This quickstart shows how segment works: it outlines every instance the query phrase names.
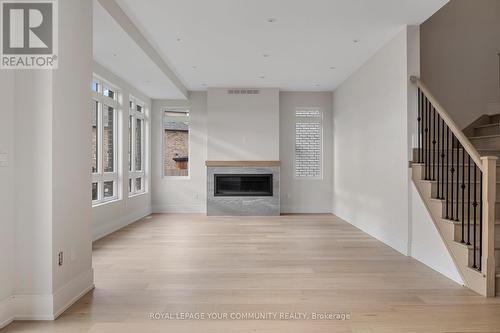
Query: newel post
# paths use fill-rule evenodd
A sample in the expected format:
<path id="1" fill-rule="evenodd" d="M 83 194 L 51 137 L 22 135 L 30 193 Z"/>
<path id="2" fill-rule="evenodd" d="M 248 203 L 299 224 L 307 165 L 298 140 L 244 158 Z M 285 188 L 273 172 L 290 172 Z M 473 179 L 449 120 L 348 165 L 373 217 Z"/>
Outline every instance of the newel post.
<path id="1" fill-rule="evenodd" d="M 483 272 L 486 278 L 486 297 L 495 297 L 495 223 L 495 213 L 496 191 L 496 169 L 497 157 L 486 156 L 481 158 L 483 170 L 482 178 L 483 186 L 482 190 L 483 202 L 483 219 L 482 223 L 483 227 L 482 233 L 483 245 L 482 261 Z"/>

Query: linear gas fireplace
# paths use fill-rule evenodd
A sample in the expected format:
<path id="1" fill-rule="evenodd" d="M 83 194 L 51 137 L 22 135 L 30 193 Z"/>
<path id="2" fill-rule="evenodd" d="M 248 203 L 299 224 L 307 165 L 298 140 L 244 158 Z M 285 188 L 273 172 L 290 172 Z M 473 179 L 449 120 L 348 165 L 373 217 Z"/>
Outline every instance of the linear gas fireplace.
<path id="1" fill-rule="evenodd" d="M 214 174 L 214 196 L 231 196 L 235 197 L 240 196 L 273 196 L 273 174 Z"/>
<path id="2" fill-rule="evenodd" d="M 207 215 L 212 216 L 276 216 L 280 215 L 280 161 L 207 161 Z"/>

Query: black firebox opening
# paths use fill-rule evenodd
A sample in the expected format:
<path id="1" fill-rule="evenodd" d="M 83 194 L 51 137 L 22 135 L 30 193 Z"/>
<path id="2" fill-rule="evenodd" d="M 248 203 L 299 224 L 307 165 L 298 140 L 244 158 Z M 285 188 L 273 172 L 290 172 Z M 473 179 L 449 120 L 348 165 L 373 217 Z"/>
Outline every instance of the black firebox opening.
<path id="1" fill-rule="evenodd" d="M 273 174 L 214 174 L 214 196 L 273 196 Z"/>

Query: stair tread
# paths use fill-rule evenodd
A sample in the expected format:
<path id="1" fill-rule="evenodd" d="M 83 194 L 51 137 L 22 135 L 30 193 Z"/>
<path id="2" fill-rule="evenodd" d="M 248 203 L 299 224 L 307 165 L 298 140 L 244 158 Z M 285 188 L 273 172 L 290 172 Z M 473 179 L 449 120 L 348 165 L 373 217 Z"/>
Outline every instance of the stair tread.
<path id="1" fill-rule="evenodd" d="M 491 149 L 480 148 L 476 149 L 479 152 L 483 152 L 481 151 L 488 152 L 500 152 L 500 150 L 498 149 Z"/>
<path id="2" fill-rule="evenodd" d="M 412 160 L 412 165 L 425 165 L 425 163 L 421 162 L 413 162 Z M 429 163 L 428 165 L 435 166 L 433 165 L 438 165 L 437 163 Z M 497 168 L 500 167 L 500 163 L 497 163 L 496 166 Z M 442 163 L 439 163 L 439 167 L 440 166 L 442 166 Z M 468 163 L 467 163 L 463 166 L 468 166 Z M 462 166 L 462 164 L 459 164 L 459 166 Z M 450 165 L 451 167 L 451 163 L 449 163 Z M 472 163 L 471 166 L 473 166 Z"/>
<path id="3" fill-rule="evenodd" d="M 430 199 L 430 200 L 444 202 L 446 201 L 445 199 L 431 198 Z M 462 203 L 462 201 L 463 200 L 456 200 L 456 198 L 454 198 L 453 202 L 455 203 L 459 202 L 457 203 Z M 463 201 L 465 203 L 474 202 L 472 201 Z M 496 204 L 500 204 L 500 201 L 495 201 Z M 450 200 L 447 201 L 452 202 L 451 201 L 451 198 Z M 479 198 L 476 199 L 479 201 Z"/>
<path id="4" fill-rule="evenodd" d="M 435 166 L 439 165 L 440 167 L 444 164 L 440 163 L 429 163 L 427 164 L 431 166 Z M 468 163 L 464 164 L 461 163 L 457 166 L 463 166 L 468 167 L 469 165 Z M 424 163 L 412 162 L 412 164 L 423 165 L 424 165 Z M 496 167 L 500 167 L 500 164 L 497 164 Z M 449 166 L 452 166 L 451 162 L 450 164 L 449 162 Z M 471 164 L 471 167 L 475 166 L 473 165 L 475 164 Z"/>
<path id="5" fill-rule="evenodd" d="M 488 127 L 499 126 L 500 128 L 500 122 L 495 122 L 497 123 L 492 123 L 488 124 L 475 126 L 474 129 L 479 128 L 484 128 Z"/>
<path id="6" fill-rule="evenodd" d="M 426 182 L 437 183 L 437 180 L 429 180 L 419 179 L 415 181 L 422 182 Z M 440 181 L 440 185 L 441 183 L 450 184 L 456 184 L 457 182 L 456 180 L 452 181 L 450 180 L 447 182 L 443 182 L 441 179 Z M 476 184 L 480 184 L 480 181 L 478 180 L 476 180 Z M 500 180 L 498 180 L 497 179 L 496 184 L 500 184 Z M 461 184 L 462 182 L 460 181 L 457 183 Z M 473 180 L 472 182 L 471 180 L 471 184 L 474 184 Z"/>
<path id="7" fill-rule="evenodd" d="M 461 221 L 457 221 L 444 218 L 442 218 L 442 222 L 443 221 L 447 223 L 459 224 L 463 223 Z M 495 221 L 495 225 L 500 225 L 500 219 L 496 219 Z M 467 222 L 464 223 L 467 224 Z"/>
<path id="8" fill-rule="evenodd" d="M 472 140 L 476 139 L 480 139 L 495 138 L 500 137 L 500 134 L 496 134 L 494 135 L 477 136 L 472 136 L 468 138 Z"/>

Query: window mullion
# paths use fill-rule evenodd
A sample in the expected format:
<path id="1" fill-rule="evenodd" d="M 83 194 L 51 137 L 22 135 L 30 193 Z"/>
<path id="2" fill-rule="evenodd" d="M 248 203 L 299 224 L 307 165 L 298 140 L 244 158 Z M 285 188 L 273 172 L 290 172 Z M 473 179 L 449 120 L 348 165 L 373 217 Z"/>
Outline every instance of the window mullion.
<path id="1" fill-rule="evenodd" d="M 99 97 L 98 102 L 98 129 L 97 127 L 98 135 L 97 145 L 98 147 L 98 174 L 102 177 L 104 169 L 103 155 L 103 147 L 104 149 L 103 140 L 103 133 L 104 135 L 103 126 L 104 126 L 103 121 L 103 106 L 102 101 Z M 98 184 L 98 201 L 103 200 L 103 184 L 101 180 Z"/>

